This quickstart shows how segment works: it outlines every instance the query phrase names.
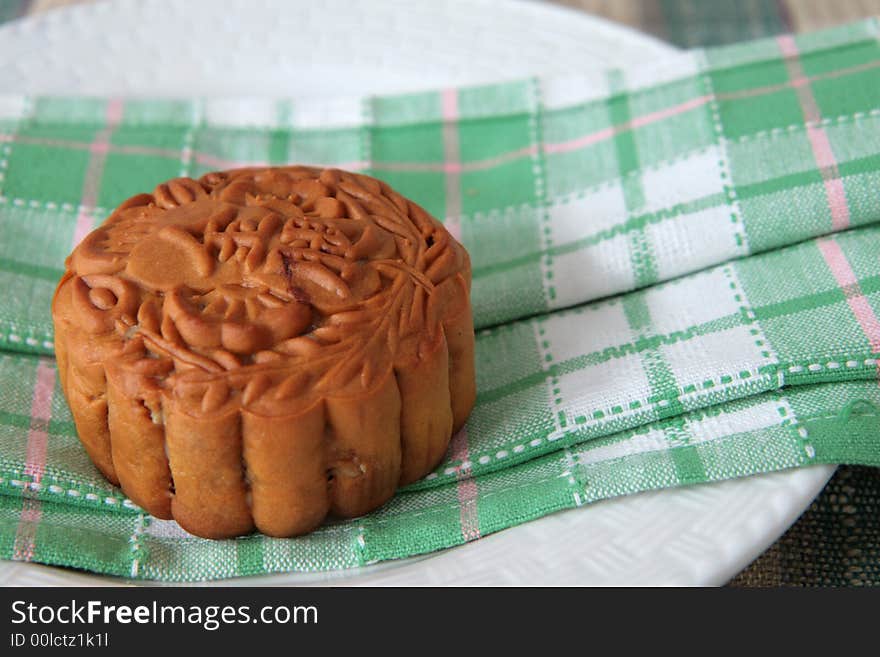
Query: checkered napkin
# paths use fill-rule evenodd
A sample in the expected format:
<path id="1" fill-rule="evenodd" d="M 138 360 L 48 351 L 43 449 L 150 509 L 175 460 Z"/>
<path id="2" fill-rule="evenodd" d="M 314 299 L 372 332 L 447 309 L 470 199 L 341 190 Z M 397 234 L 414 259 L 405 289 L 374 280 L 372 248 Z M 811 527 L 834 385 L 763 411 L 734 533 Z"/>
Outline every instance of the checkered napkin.
<path id="1" fill-rule="evenodd" d="M 564 79 L 541 79 L 401 96 L 309 101 L 222 99 L 191 101 L 0 97 L 0 498 L 0 556 L 155 580 L 198 580 L 268 572 L 334 569 L 419 554 L 462 543 L 564 508 L 643 490 L 719 480 L 816 463 L 880 464 L 880 48 L 877 21 L 822 32 L 682 54 L 637 69 Z M 285 540 L 257 535 L 223 542 L 188 537 L 176 524 L 148 517 L 100 477 L 79 445 L 53 362 L 50 299 L 69 249 L 119 202 L 168 178 L 245 164 L 308 162 L 366 171 L 420 202 L 465 243 L 472 257 L 478 388 L 477 406 L 440 467 L 367 517 L 326 525 L 307 537 Z"/>

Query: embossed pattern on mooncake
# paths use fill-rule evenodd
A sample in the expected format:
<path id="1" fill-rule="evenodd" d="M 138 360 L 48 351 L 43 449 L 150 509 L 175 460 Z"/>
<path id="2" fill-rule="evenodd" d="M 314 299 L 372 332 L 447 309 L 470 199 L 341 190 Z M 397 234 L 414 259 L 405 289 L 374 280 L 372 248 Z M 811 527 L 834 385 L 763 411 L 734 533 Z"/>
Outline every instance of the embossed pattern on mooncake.
<path id="1" fill-rule="evenodd" d="M 375 178 L 336 170 L 294 166 L 210 173 L 199 180 L 174 179 L 125 202 L 72 252 L 52 303 L 59 371 L 81 441 L 98 468 L 140 506 L 159 518 L 175 518 L 188 532 L 207 537 L 231 537 L 257 530 L 276 536 L 293 536 L 313 530 L 328 514 L 355 517 L 382 505 L 399 486 L 423 477 L 442 459 L 452 434 L 463 425 L 475 401 L 474 338 L 469 298 L 470 264 L 466 251 L 434 218 Z"/>

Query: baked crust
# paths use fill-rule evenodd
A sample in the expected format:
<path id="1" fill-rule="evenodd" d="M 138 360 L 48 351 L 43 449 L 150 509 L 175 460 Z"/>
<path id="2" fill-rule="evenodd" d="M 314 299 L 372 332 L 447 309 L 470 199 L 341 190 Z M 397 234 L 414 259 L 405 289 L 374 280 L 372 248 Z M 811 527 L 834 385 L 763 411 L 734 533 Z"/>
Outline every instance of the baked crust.
<path id="1" fill-rule="evenodd" d="M 464 424 L 475 400 L 474 337 L 469 298 L 470 264 L 466 251 L 434 217 L 378 180 L 359 174 L 297 166 L 243 169 L 172 180 L 125 202 L 70 255 L 53 300 L 55 343 L 61 381 L 83 445 L 101 472 L 146 511 L 162 519 L 174 518 L 186 531 L 208 538 L 232 537 L 258 530 L 273 537 L 309 533 L 329 514 L 350 518 L 371 511 L 389 499 L 398 487 L 423 477 L 442 459 L 452 434 Z"/>

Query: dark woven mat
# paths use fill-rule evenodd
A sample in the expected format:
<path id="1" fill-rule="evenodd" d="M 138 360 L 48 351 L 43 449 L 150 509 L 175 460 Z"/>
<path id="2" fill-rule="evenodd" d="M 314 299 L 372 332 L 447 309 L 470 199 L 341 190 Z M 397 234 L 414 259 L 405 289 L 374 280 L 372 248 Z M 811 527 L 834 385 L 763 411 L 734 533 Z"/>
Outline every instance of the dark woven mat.
<path id="1" fill-rule="evenodd" d="M 820 495 L 790 529 L 760 557 L 730 582 L 730 586 L 853 586 L 880 585 L 880 468 L 842 466 Z"/>

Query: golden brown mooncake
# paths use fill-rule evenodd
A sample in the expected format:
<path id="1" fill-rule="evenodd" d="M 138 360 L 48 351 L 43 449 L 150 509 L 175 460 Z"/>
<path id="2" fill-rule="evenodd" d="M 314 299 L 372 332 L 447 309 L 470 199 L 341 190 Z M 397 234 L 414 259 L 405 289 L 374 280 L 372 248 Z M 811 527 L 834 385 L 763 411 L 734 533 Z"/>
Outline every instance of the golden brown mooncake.
<path id="1" fill-rule="evenodd" d="M 328 514 L 351 518 L 371 511 L 392 497 L 397 487 L 419 479 L 439 463 L 454 432 L 464 424 L 475 400 L 474 335 L 469 298 L 471 264 L 464 248 L 427 212 L 374 178 L 338 170 L 293 166 L 212 172 L 197 180 L 179 177 L 126 201 L 71 253 L 53 301 L 56 351 L 61 382 L 83 445 L 101 472 L 146 511 L 162 519 L 174 518 L 186 531 L 208 538 L 233 537 L 257 530 L 273 536 L 297 536 L 316 528 Z"/>

